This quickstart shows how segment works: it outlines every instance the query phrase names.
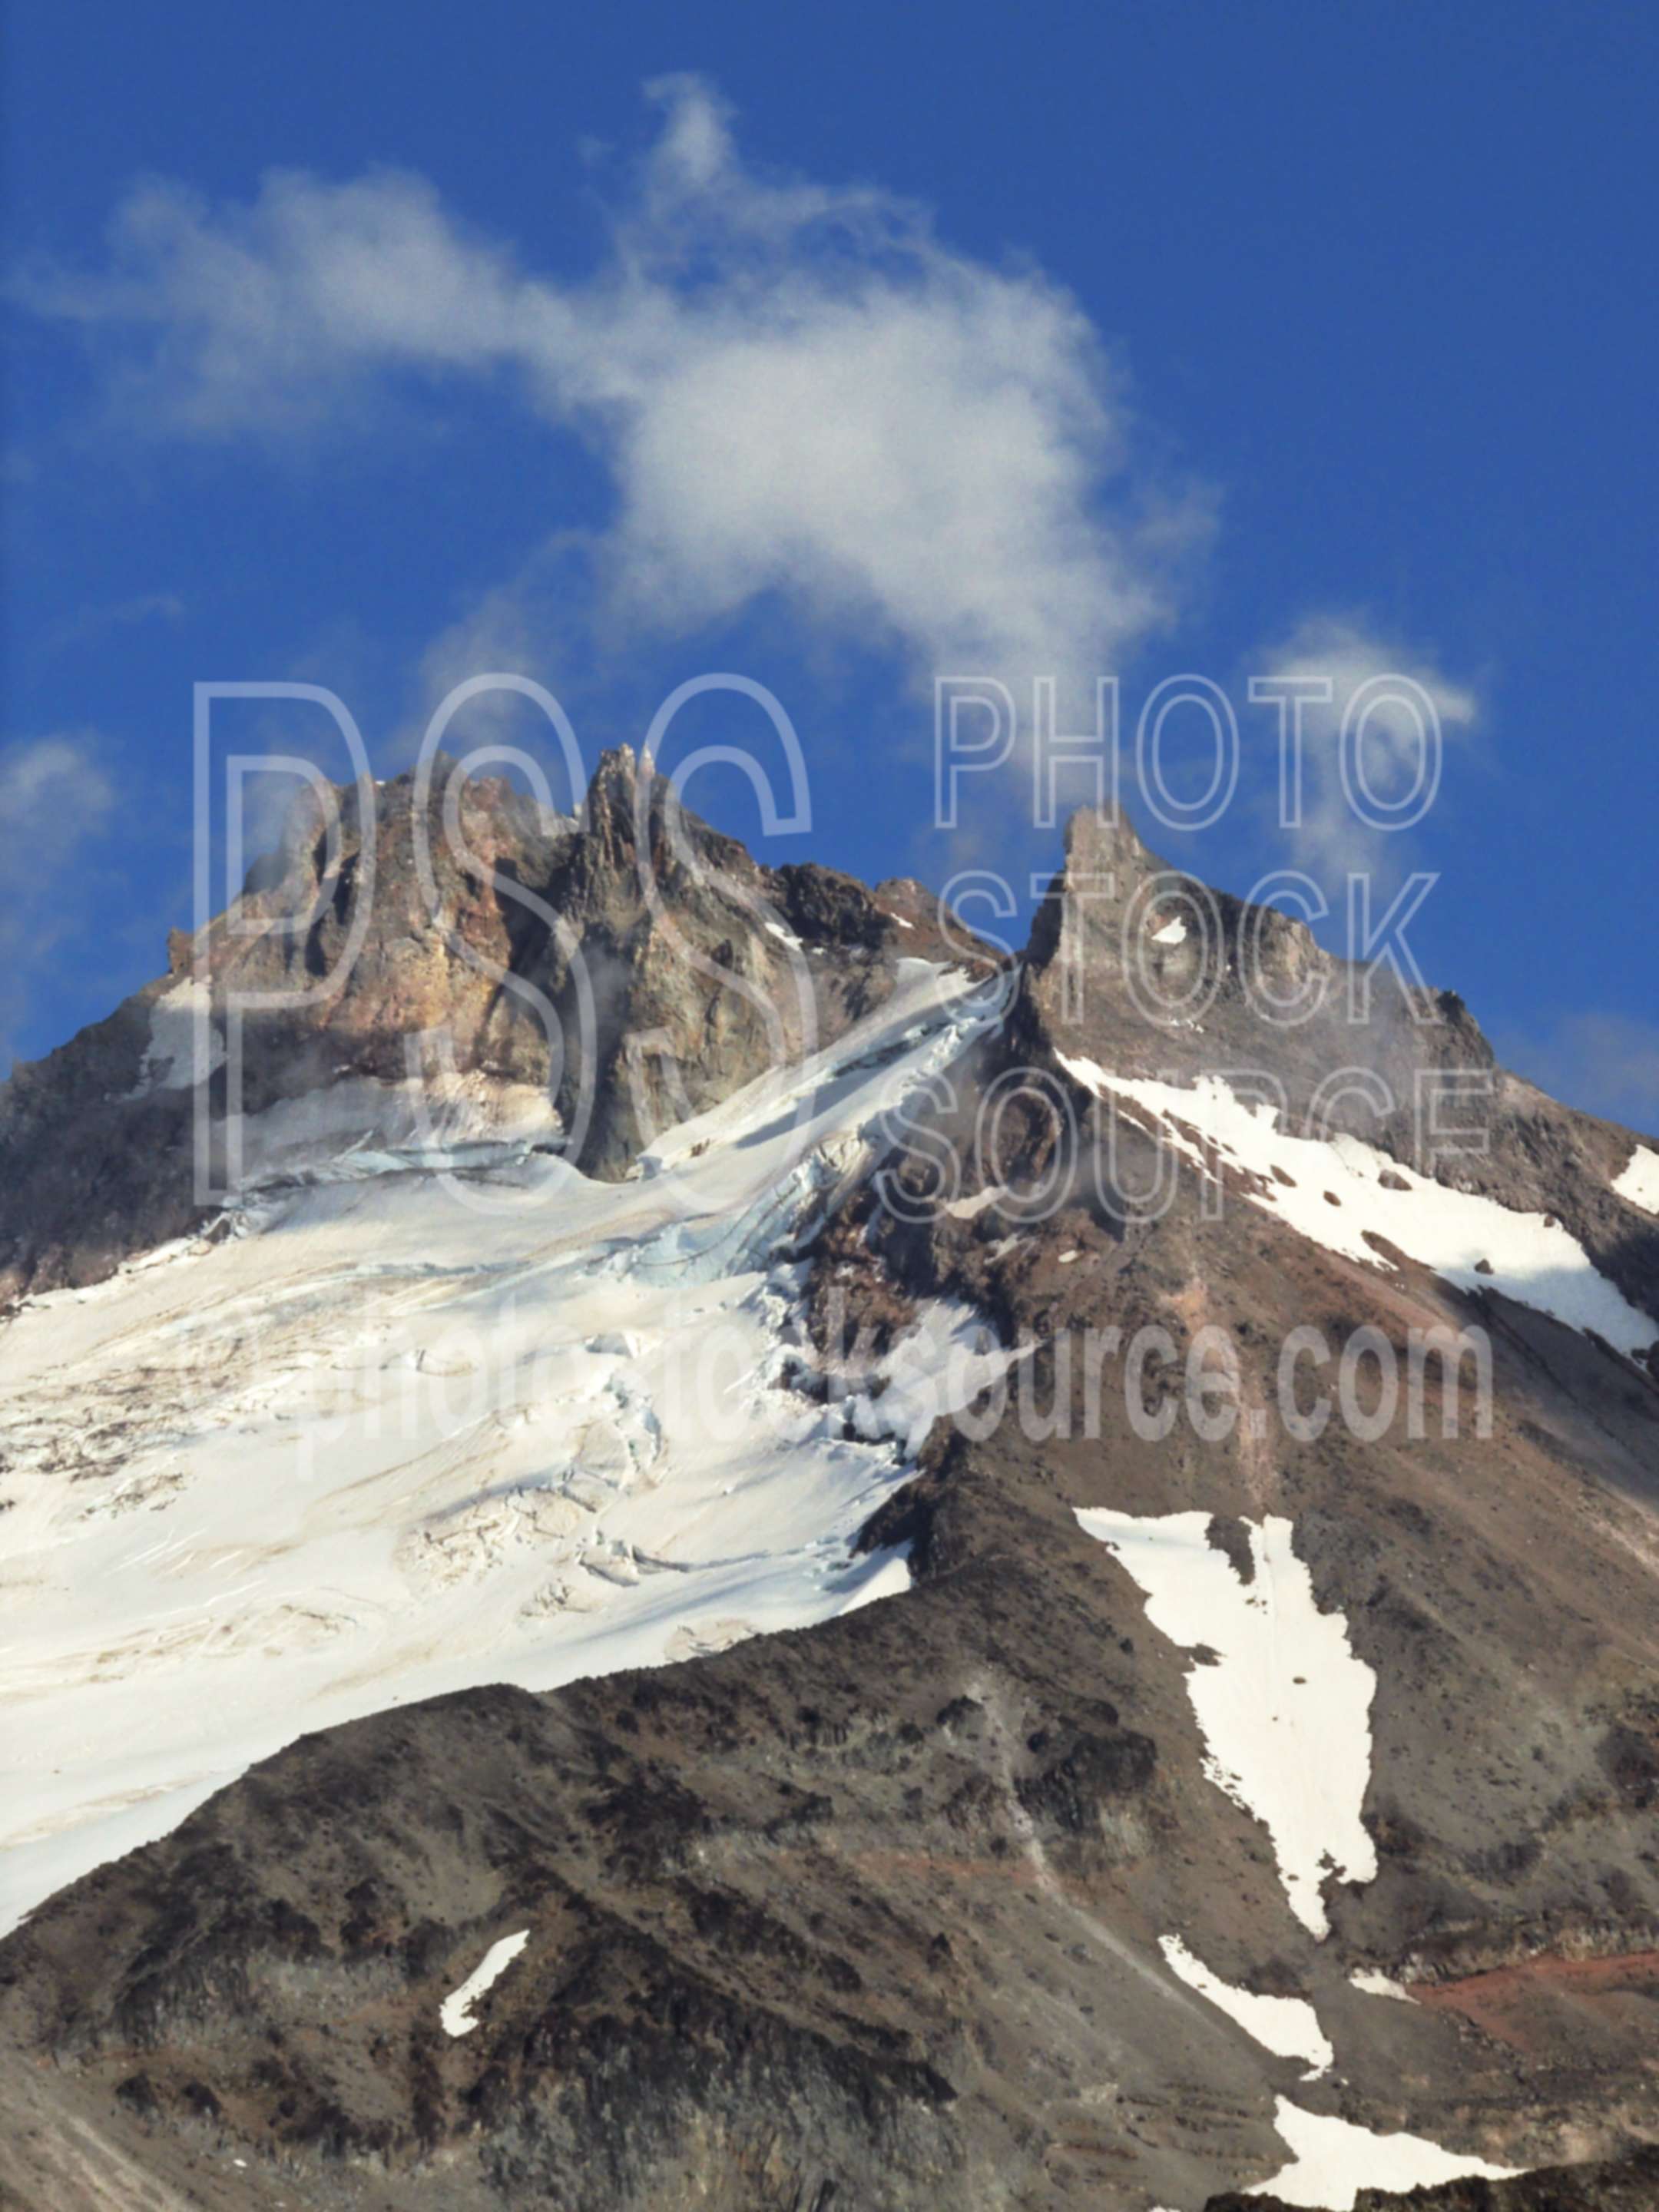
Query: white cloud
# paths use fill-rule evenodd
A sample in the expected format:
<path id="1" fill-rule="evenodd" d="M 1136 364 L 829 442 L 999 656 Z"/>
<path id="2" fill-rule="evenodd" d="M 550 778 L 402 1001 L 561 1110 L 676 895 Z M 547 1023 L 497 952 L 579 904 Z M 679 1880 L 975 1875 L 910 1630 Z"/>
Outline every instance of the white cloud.
<path id="1" fill-rule="evenodd" d="M 77 857 L 109 821 L 115 793 L 97 757 L 97 741 L 88 732 L 76 732 L 21 741 L 0 750 L 0 1073 L 9 1060 L 12 1030 L 27 1006 L 33 981 L 61 936 L 87 919 L 88 903 L 76 873 Z"/>
<path id="2" fill-rule="evenodd" d="M 36 312 L 78 321 L 109 355 L 113 389 L 128 414 L 155 428 L 206 437 L 305 431 L 345 416 L 396 377 L 501 379 L 549 425 L 585 436 L 607 461 L 617 498 L 614 520 L 592 551 L 609 614 L 642 629 L 681 635 L 730 617 L 763 592 L 781 592 L 811 620 L 890 641 L 924 684 L 937 672 L 1000 674 L 1020 690 L 1036 672 L 1086 685 L 1172 616 L 1182 567 L 1208 532 L 1203 500 L 1155 483 L 1144 466 L 1121 370 L 1072 296 L 1030 267 L 988 267 L 939 243 L 923 211 L 874 187 L 827 187 L 759 176 L 735 152 L 726 109 L 700 79 L 678 77 L 649 86 L 662 128 L 612 222 L 601 266 L 576 283 L 526 270 L 509 247 L 467 229 L 418 176 L 383 171 L 342 185 L 292 172 L 269 174 L 251 205 L 213 207 L 174 185 L 151 182 L 131 193 L 112 223 L 107 263 L 91 275 L 36 267 L 20 289 Z"/>
<path id="3" fill-rule="evenodd" d="M 1426 780 L 1423 729 L 1437 725 L 1442 748 L 1467 736 L 1478 724 L 1480 705 L 1474 689 L 1449 679 L 1427 655 L 1380 636 L 1358 617 L 1323 615 L 1305 619 L 1289 639 L 1265 657 L 1261 672 L 1273 678 L 1325 678 L 1332 690 L 1328 703 L 1309 698 L 1302 708 L 1304 739 L 1301 823 L 1285 830 L 1300 866 L 1329 887 L 1351 872 L 1367 872 L 1383 879 L 1402 871 L 1407 831 L 1375 826 L 1378 812 L 1403 807 L 1419 791 L 1431 808 L 1437 783 Z M 1356 796 L 1343 777 L 1340 741 L 1344 719 L 1362 688 L 1385 678 L 1404 678 L 1404 685 L 1382 684 L 1364 719 L 1363 768 L 1365 792 Z"/>
<path id="4" fill-rule="evenodd" d="M 96 758 L 96 741 L 87 732 L 76 732 L 20 742 L 0 751 L 0 874 L 12 891 L 32 891 L 57 883 L 62 868 L 85 838 L 103 826 L 113 801 L 112 789 Z"/>

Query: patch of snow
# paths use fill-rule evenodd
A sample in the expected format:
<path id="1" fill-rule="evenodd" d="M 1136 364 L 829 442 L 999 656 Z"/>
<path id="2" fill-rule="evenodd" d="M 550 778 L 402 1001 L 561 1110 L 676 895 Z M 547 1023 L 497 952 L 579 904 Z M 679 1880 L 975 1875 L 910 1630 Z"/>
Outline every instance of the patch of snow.
<path id="1" fill-rule="evenodd" d="M 1188 1696 L 1206 1747 L 1206 1777 L 1267 1826 L 1291 1908 L 1317 1939 L 1328 1931 L 1321 1885 L 1328 1874 L 1350 1883 L 1368 1883 L 1377 1873 L 1374 1843 L 1359 1817 L 1370 1774 L 1370 1712 L 1376 1677 L 1350 1646 L 1345 1617 L 1317 1608 L 1307 1566 L 1294 1554 L 1292 1523 L 1271 1515 L 1259 1525 L 1246 1522 L 1255 1575 L 1243 1583 L 1228 1555 L 1208 1541 L 1209 1515 L 1200 1510 L 1142 1518 L 1106 1509 L 1073 1509 L 1082 1529 L 1109 1547 L 1144 1593 L 1151 1624 L 1182 1649 L 1214 1653 L 1216 1664 L 1195 1660 L 1185 1676 Z"/>
<path id="2" fill-rule="evenodd" d="M 791 949 L 803 950 L 803 940 L 796 934 L 780 924 L 769 920 L 763 925 L 769 934 Z"/>
<path id="3" fill-rule="evenodd" d="M 999 1184 L 988 1186 L 978 1192 L 945 1203 L 941 1210 L 950 1218 L 964 1220 L 975 1218 L 1010 1194 L 1006 1186 Z"/>
<path id="4" fill-rule="evenodd" d="M 1401 2192 L 1467 2177 L 1500 2180 L 1526 2170 L 1500 2167 L 1469 2155 L 1449 2152 L 1424 2138 L 1402 2132 L 1376 2133 L 1344 2119 L 1310 2113 L 1280 2095 L 1276 2100 L 1274 2128 L 1293 2154 L 1290 2165 L 1245 2193 L 1276 2196 L 1287 2204 L 1323 2212 L 1352 2212 L 1361 2188 Z"/>
<path id="5" fill-rule="evenodd" d="M 1073 1263 L 1082 1256 L 1079 1248 L 1072 1248 L 1058 1255 L 1057 1264 L 1064 1266 Z"/>
<path id="6" fill-rule="evenodd" d="M 890 1551 L 872 1555 L 854 1583 L 851 1592 L 838 1610 L 843 1616 L 884 1599 L 908 1593 L 914 1584 L 908 1561 L 910 1547 L 907 1544 Z"/>
<path id="7" fill-rule="evenodd" d="M 1185 921 L 1178 914 L 1156 932 L 1152 933 L 1151 941 L 1157 945 L 1175 945 L 1185 941 L 1188 933 Z"/>
<path id="8" fill-rule="evenodd" d="M 1638 1144 L 1626 1166 L 1611 1185 L 1613 1192 L 1649 1213 L 1659 1215 L 1659 1153 Z"/>
<path id="9" fill-rule="evenodd" d="M 1577 1328 L 1591 1328 L 1629 1357 L 1636 1357 L 1659 1338 L 1659 1322 L 1637 1310 L 1594 1265 L 1577 1238 L 1549 1216 L 1512 1210 L 1482 1194 L 1456 1191 L 1422 1176 L 1358 1139 L 1341 1134 L 1328 1139 L 1294 1136 L 1279 1129 L 1279 1109 L 1265 1103 L 1246 1103 L 1218 1077 L 1204 1077 L 1192 1088 L 1113 1075 L 1088 1059 L 1059 1055 L 1068 1073 L 1099 1095 L 1120 1097 L 1161 1120 L 1172 1146 L 1212 1176 L 1220 1158 L 1256 1179 L 1249 1200 L 1329 1250 L 1375 1267 L 1386 1264 L 1364 1237 L 1377 1235 L 1465 1291 L 1496 1290 Z M 1384 1188 L 1384 1173 L 1403 1188 Z"/>
<path id="10" fill-rule="evenodd" d="M 206 981 L 186 978 L 173 986 L 155 1000 L 150 1010 L 150 1039 L 131 1098 L 141 1098 L 160 1090 L 189 1088 L 213 1075 L 225 1062 L 225 1043 L 211 1018 L 211 989 Z M 201 1065 L 198 1064 L 198 1040 L 202 1054 Z"/>
<path id="11" fill-rule="evenodd" d="M 737 1177 L 747 1155 L 763 1141 L 775 1163 L 789 1152 L 797 1160 L 817 1139 L 855 1132 L 873 1112 L 890 1109 L 900 1091 L 937 1073 L 1000 1019 L 1009 992 L 1005 981 L 976 988 L 964 971 L 912 957 L 894 962 L 895 990 L 881 1008 L 809 1060 L 774 1068 L 723 1103 L 666 1132 L 641 1155 L 641 1175 L 647 1181 L 672 1171 L 690 1177 L 690 1199 L 697 1205 L 708 1180 L 701 1156 L 712 1149 L 739 1148 L 726 1173 Z M 753 1176 L 741 1176 L 745 1189 L 754 1183 Z"/>
<path id="12" fill-rule="evenodd" d="M 472 2012 L 473 2004 L 491 1988 L 512 1962 L 520 1955 L 529 1941 L 529 1930 L 526 1929 L 501 1939 L 492 1945 L 471 1975 L 441 2003 L 441 2018 L 443 2028 L 453 2038 L 459 2038 L 473 2031 L 479 2024 Z"/>
<path id="13" fill-rule="evenodd" d="M 936 1420 L 965 1407 L 1000 1382 L 1017 1359 L 1029 1357 L 1033 1347 L 1018 1349 L 1003 1346 L 988 1324 L 963 1301 L 934 1297 L 920 1305 L 911 1326 L 891 1346 L 876 1371 L 880 1389 L 848 1399 L 846 1411 L 860 1434 L 892 1436 L 908 1457 L 915 1457 Z"/>
<path id="14" fill-rule="evenodd" d="M 1182 1980 L 1230 2017 L 1261 2045 L 1279 2057 L 1303 2060 L 1310 2069 L 1308 2079 L 1327 2071 L 1334 2063 L 1334 2049 L 1321 2029 L 1313 2004 L 1304 1999 L 1257 1995 L 1221 1980 L 1191 1952 L 1179 1936 L 1161 1936 L 1159 1944 L 1170 1969 Z"/>
<path id="15" fill-rule="evenodd" d="M 1362 1993 L 1414 2003 L 1418 2002 L 1409 1989 L 1397 1980 L 1378 1971 L 1360 1969 L 1353 1972 L 1349 1978 L 1351 1986 Z"/>

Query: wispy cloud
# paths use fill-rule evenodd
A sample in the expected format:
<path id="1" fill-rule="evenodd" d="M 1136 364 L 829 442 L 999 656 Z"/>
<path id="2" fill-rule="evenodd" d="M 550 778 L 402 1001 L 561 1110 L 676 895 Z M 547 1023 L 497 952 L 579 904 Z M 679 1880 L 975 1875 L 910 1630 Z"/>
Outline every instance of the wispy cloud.
<path id="1" fill-rule="evenodd" d="M 1565 1014 L 1546 1027 L 1500 1030 L 1494 1040 L 1505 1062 L 1553 1096 L 1646 1132 L 1659 1133 L 1659 1024 L 1620 1012 L 1595 1011 Z"/>
<path id="2" fill-rule="evenodd" d="M 1437 724 L 1443 747 L 1464 739 L 1477 728 L 1481 707 L 1473 687 L 1450 679 L 1428 654 L 1382 635 L 1360 616 L 1328 614 L 1305 618 L 1289 638 L 1263 657 L 1260 672 L 1271 678 L 1322 680 L 1330 686 L 1328 702 L 1307 698 L 1302 708 L 1304 745 L 1300 823 L 1284 829 L 1297 864 L 1330 890 L 1352 872 L 1386 879 L 1403 872 L 1407 832 L 1375 826 L 1380 813 L 1405 805 L 1417 788 L 1424 764 L 1423 727 Z M 1340 737 L 1350 706 L 1367 685 L 1379 685 L 1364 717 L 1362 803 L 1344 779 Z M 1401 687 L 1377 684 L 1389 678 L 1406 679 Z"/>
<path id="3" fill-rule="evenodd" d="M 113 631 L 129 629 L 151 622 L 176 623 L 183 619 L 187 610 L 182 598 L 168 591 L 139 594 L 114 603 L 86 607 L 52 629 L 46 641 L 48 651 L 58 651 Z"/>
<path id="4" fill-rule="evenodd" d="M 114 791 L 100 758 L 100 743 L 91 732 L 52 734 L 0 749 L 0 1075 L 9 1067 L 17 1026 L 54 950 L 63 939 L 90 919 L 82 889 L 76 878 L 76 862 L 88 843 L 106 827 L 114 805 Z"/>
<path id="5" fill-rule="evenodd" d="M 732 617 L 763 594 L 781 595 L 813 623 L 890 643 L 921 682 L 939 672 L 996 673 L 1019 687 L 1039 671 L 1087 684 L 1173 615 L 1183 568 L 1208 533 L 1206 501 L 1149 466 L 1119 364 L 1072 296 L 1030 266 L 988 266 L 941 243 L 924 210 L 872 185 L 831 186 L 758 174 L 736 151 L 728 110 L 701 79 L 675 76 L 649 86 L 661 128 L 613 213 L 600 264 L 578 283 L 528 270 L 508 245 L 471 231 L 418 175 L 383 171 L 343 185 L 292 172 L 269 174 L 251 205 L 213 206 L 173 184 L 145 184 L 118 211 L 104 264 L 88 272 L 36 265 L 18 288 L 37 313 L 77 321 L 106 357 L 112 392 L 132 422 L 199 438 L 314 434 L 397 380 L 498 381 L 547 426 L 585 438 L 609 465 L 615 518 L 590 548 L 605 611 L 635 631 L 680 635 Z"/>

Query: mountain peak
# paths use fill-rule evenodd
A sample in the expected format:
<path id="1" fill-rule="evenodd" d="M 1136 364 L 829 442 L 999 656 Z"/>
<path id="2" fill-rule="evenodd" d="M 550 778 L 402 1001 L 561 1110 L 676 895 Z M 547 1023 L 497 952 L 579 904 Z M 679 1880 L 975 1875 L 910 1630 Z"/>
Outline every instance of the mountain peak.
<path id="1" fill-rule="evenodd" d="M 662 1128 L 715 1103 L 766 1069 L 829 1042 L 890 993 L 902 957 L 945 953 L 938 930 L 851 879 L 805 861 L 769 872 L 740 845 L 675 805 L 649 758 L 623 744 L 601 755 L 576 818 L 550 813 L 501 777 L 471 777 L 448 755 L 380 784 L 367 811 L 356 784 L 299 796 L 273 851 L 256 861 L 232 907 L 195 933 L 168 938 L 168 972 L 37 1066 L 21 1065 L 0 1091 L 0 1295 L 100 1279 L 129 1255 L 186 1232 L 216 1204 L 197 1195 L 198 1117 L 205 1115 L 215 1188 L 228 1193 L 239 1177 L 316 1173 L 315 1143 L 401 1154 L 440 1095 L 465 1085 L 470 1140 L 562 1143 L 587 1174 L 620 1176 Z M 228 1115 L 223 1070 L 232 1018 L 239 1023 L 240 1094 Z M 650 843 L 638 844 L 643 799 Z"/>

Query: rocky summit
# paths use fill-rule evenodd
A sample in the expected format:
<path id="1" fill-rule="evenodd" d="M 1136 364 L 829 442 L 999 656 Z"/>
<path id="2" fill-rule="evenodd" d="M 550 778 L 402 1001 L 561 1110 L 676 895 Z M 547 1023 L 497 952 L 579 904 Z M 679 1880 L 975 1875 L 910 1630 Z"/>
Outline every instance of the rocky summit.
<path id="1" fill-rule="evenodd" d="M 1001 960 L 915 883 L 866 885 L 812 863 L 772 869 L 687 813 L 647 762 L 611 753 L 571 818 L 449 764 L 301 811 L 222 915 L 172 945 L 168 974 L 0 1090 L 0 1526 L 6 1573 L 0 2204 L 43 2212 L 361 2207 L 362 2212 L 1213 2212 L 1244 2205 L 1607 2212 L 1659 2204 L 1659 1162 L 1642 1136 L 1569 1109 L 1502 1069 L 1462 1000 L 1332 958 L 1301 925 L 1166 869 L 1123 822 L 1079 814 L 1023 957 Z"/>

